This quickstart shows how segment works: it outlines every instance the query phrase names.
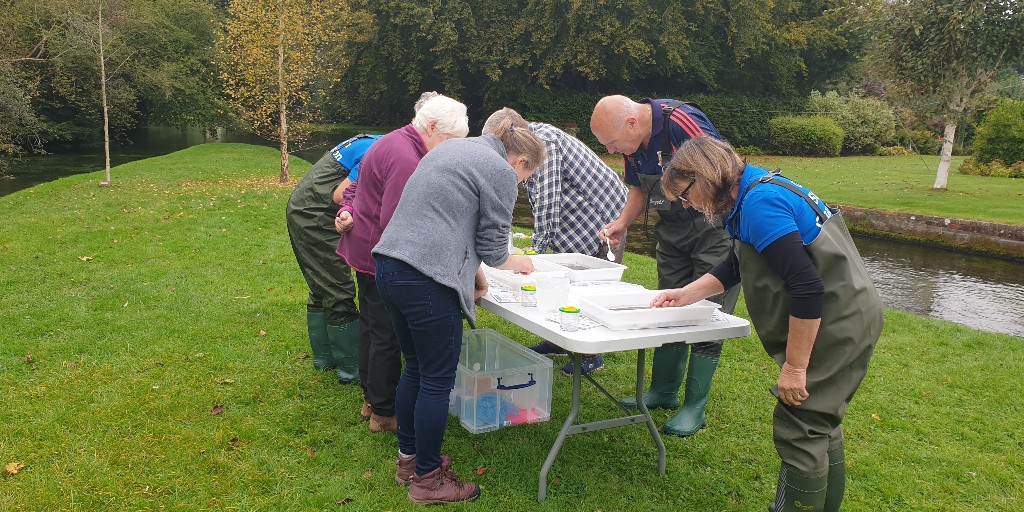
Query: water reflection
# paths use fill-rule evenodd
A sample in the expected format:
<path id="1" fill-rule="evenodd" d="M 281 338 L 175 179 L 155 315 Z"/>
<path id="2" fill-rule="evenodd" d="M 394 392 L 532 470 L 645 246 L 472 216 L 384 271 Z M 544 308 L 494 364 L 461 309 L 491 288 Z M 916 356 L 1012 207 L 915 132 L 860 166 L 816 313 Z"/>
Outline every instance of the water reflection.
<path id="1" fill-rule="evenodd" d="M 951 321 L 977 329 L 1019 336 L 1024 336 L 1024 264 L 1020 263 L 879 239 L 855 237 L 857 247 L 885 305 L 892 308 Z M 654 255 L 653 234 L 645 238 L 642 218 L 630 228 L 627 240 L 627 250 L 637 253 Z M 525 192 L 521 192 L 514 213 L 514 224 L 532 229 L 532 216 Z M 655 218 L 650 218 L 650 226 L 654 224 Z"/>

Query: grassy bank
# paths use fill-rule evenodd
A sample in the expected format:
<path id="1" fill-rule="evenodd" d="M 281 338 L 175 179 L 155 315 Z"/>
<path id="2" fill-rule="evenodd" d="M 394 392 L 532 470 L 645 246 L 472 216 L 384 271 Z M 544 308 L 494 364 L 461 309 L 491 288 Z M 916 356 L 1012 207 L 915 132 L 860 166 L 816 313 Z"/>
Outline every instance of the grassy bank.
<path id="1" fill-rule="evenodd" d="M 0 510 L 413 510 L 393 480 L 395 436 L 370 434 L 358 416 L 359 392 L 311 369 L 304 320 L 306 289 L 293 258 L 284 227 L 284 206 L 292 185 L 277 186 L 276 155 L 270 148 L 226 144 L 198 146 L 166 156 L 127 164 L 114 169 L 114 187 L 97 188 L 98 174 L 73 176 L 0 198 L 0 343 L 0 465 L 17 462 L 25 467 L 0 479 Z M 948 323 L 887 310 L 887 324 L 868 377 L 849 410 L 846 425 L 850 481 L 844 510 L 1020 510 L 1024 504 L 1024 408 L 1021 404 L 1024 344 L 1020 338 L 979 332 Z M 569 379 L 555 376 L 552 421 L 473 436 L 451 419 L 445 446 L 459 473 L 485 487 L 480 500 L 459 510 L 762 510 L 772 495 L 778 466 L 770 435 L 771 398 L 767 390 L 778 374 L 754 337 L 727 341 L 708 409 L 710 427 L 689 440 L 666 436 L 669 476 L 658 478 L 650 436 L 640 427 L 608 430 L 568 439 L 552 471 L 548 502 L 535 503 L 537 473 L 568 409 Z M 615 352 L 597 377 L 618 395 L 629 393 L 635 355 Z M 628 254 L 626 279 L 654 287 L 654 262 L 649 258 Z M 483 312 L 479 326 L 493 327 L 526 345 L 538 339 Z M 615 413 L 596 393 L 585 392 L 584 421 Z M 309 165 L 293 160 L 293 172 L 300 175 Z M 658 410 L 656 420 L 663 423 L 671 413 Z"/>
<path id="2" fill-rule="evenodd" d="M 795 157 L 761 156 L 747 157 L 750 163 L 770 169 L 780 169 L 784 175 L 800 182 L 828 202 L 898 212 L 904 212 L 1020 225 L 1024 223 L 1024 215 L 1019 207 L 1024 201 L 1024 180 L 1016 179 L 961 175 L 955 171 L 965 157 L 953 157 L 947 191 L 932 190 L 940 157 L 911 155 L 907 156 L 879 157 L 808 158 Z M 621 157 L 614 156 L 605 158 L 609 164 L 620 171 L 623 167 Z"/>

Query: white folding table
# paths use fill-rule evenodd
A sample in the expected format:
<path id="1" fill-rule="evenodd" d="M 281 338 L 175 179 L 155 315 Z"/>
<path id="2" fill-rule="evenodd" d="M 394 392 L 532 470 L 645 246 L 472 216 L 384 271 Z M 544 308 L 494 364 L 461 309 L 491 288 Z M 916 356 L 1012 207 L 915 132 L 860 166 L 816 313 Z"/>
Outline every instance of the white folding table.
<path id="1" fill-rule="evenodd" d="M 574 362 L 572 380 L 572 399 L 570 411 L 542 467 L 539 478 L 538 502 L 546 498 L 547 475 L 566 437 L 609 428 L 645 423 L 658 449 L 658 466 L 660 475 L 665 476 L 666 450 L 657 428 L 642 399 L 644 385 L 645 349 L 658 347 L 664 344 L 681 342 L 692 343 L 712 341 L 745 336 L 751 333 L 748 320 L 722 313 L 719 320 L 699 326 L 613 331 L 602 326 L 571 332 L 561 331 L 558 323 L 547 319 L 545 314 L 534 307 L 523 307 L 519 302 L 497 302 L 489 295 L 478 301 L 480 306 L 570 352 Z M 639 414 L 634 414 L 619 403 L 617 398 L 613 396 L 589 375 L 581 375 L 582 354 L 593 354 L 637 349 L 636 384 L 636 396 Z M 590 423 L 576 424 L 580 407 L 581 382 L 584 377 L 623 412 L 624 416 Z"/>

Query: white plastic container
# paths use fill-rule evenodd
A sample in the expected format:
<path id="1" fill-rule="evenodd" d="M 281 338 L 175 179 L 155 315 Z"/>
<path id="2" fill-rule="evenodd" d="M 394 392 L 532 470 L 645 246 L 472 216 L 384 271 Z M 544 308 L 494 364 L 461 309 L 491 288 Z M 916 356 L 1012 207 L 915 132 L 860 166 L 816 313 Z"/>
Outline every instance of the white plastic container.
<path id="1" fill-rule="evenodd" d="M 581 308 L 585 314 L 612 330 L 624 330 L 648 328 L 705 325 L 710 323 L 714 310 L 720 308 L 719 304 L 706 300 L 682 307 L 649 308 L 650 301 L 663 290 L 643 290 L 610 294 L 593 294 L 580 297 Z"/>
<path id="2" fill-rule="evenodd" d="M 472 433 L 482 433 L 517 424 L 543 422 L 550 418 L 552 375 L 552 361 L 520 344 L 490 329 L 478 329 L 465 331 L 457 372 L 455 385 L 450 396 L 449 411 L 458 416 L 463 427 Z"/>
<path id="3" fill-rule="evenodd" d="M 536 285 L 536 304 L 540 311 L 544 312 L 545 314 L 556 311 L 560 308 L 569 304 L 569 297 L 571 281 L 565 272 L 546 272 L 533 275 Z"/>
<path id="4" fill-rule="evenodd" d="M 617 281 L 621 279 L 626 266 L 603 259 L 578 253 L 561 253 L 557 254 L 543 254 L 535 256 L 534 260 L 542 260 L 559 265 L 565 268 L 572 282 L 583 281 Z"/>
<path id="5" fill-rule="evenodd" d="M 557 273 L 564 274 L 568 271 L 566 268 L 551 262 L 540 259 L 536 256 L 530 256 L 535 268 L 535 272 L 531 274 L 519 274 L 509 270 L 502 270 L 482 264 L 483 269 L 486 277 L 492 280 L 499 285 L 516 291 L 520 290 L 523 285 L 530 284 L 535 284 L 535 278 L 538 274 L 549 273 Z"/>

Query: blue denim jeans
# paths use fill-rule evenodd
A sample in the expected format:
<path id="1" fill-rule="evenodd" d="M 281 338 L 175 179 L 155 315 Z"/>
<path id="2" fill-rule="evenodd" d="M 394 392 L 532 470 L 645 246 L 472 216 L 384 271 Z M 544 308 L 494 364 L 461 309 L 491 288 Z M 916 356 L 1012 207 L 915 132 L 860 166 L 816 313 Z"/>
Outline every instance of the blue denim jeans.
<path id="1" fill-rule="evenodd" d="M 441 448 L 447 423 L 449 396 L 454 385 L 461 348 L 463 331 L 461 301 L 458 292 L 440 284 L 406 263 L 396 259 L 378 255 L 376 270 L 377 285 L 394 327 L 405 361 L 405 366 L 398 385 L 396 404 L 397 433 L 399 448 L 402 453 L 417 455 L 416 474 L 421 475 L 428 473 L 441 465 Z"/>

